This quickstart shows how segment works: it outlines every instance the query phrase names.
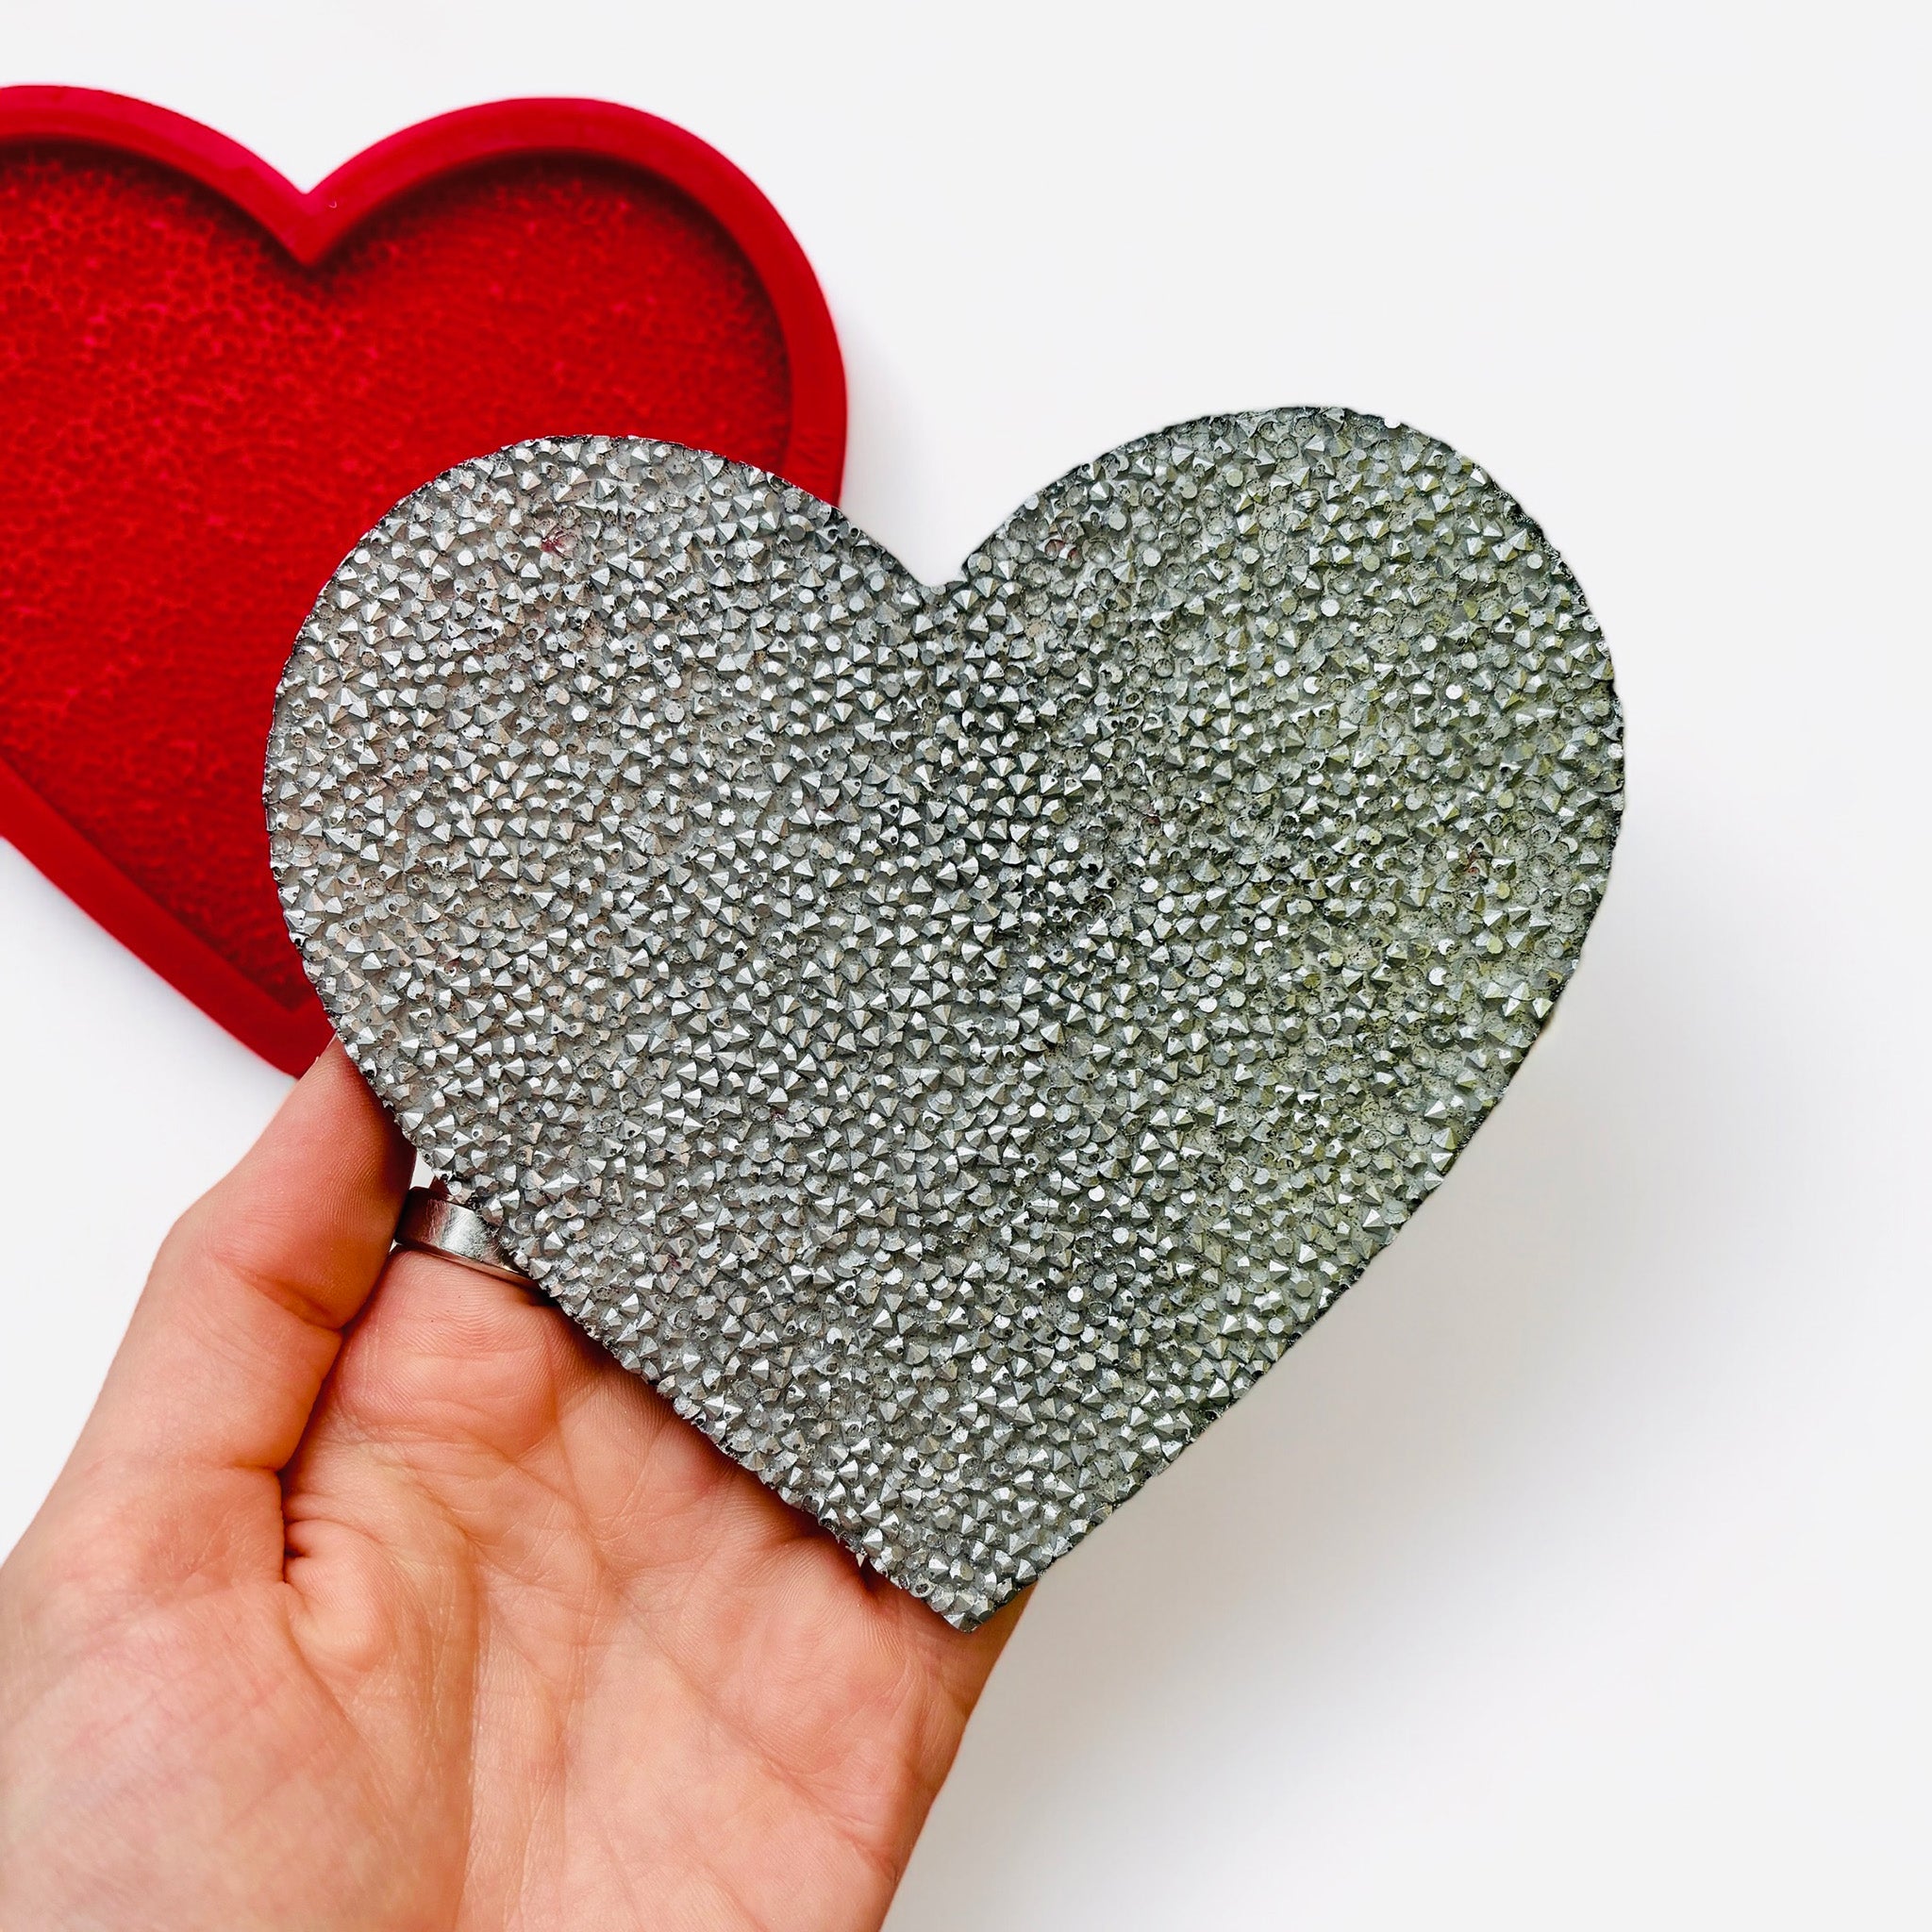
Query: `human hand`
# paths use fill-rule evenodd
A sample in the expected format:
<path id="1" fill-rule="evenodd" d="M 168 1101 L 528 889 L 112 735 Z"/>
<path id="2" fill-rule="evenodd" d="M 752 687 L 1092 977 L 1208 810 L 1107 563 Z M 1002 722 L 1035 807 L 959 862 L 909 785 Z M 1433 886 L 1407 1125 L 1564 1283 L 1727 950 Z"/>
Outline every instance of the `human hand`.
<path id="1" fill-rule="evenodd" d="M 876 1926 L 1018 1606 L 965 1637 L 853 1558 L 677 1419 L 651 1391 L 519 1288 L 417 1253 L 386 1259 L 409 1154 L 338 1047 L 302 1080 L 256 1147 L 171 1233 L 73 1458 L 0 1576 L 0 1924 L 9 1932 L 275 1927 L 839 1928 Z"/>

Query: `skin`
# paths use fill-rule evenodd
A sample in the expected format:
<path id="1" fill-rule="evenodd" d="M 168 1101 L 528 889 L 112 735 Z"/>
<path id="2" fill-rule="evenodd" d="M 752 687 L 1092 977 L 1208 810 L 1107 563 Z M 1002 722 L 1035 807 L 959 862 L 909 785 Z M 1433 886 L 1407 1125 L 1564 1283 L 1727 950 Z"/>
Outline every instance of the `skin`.
<path id="1" fill-rule="evenodd" d="M 802 1932 L 877 1926 L 1018 1606 L 967 1637 L 875 1576 L 680 1422 L 654 1393 L 517 1286 L 387 1245 L 410 1165 L 407 1150 L 339 1048 L 301 1081 L 253 1151 L 170 1234 L 73 1459 L 0 1576 L 0 1924 L 10 1932 L 138 1928 L 770 1928 Z"/>

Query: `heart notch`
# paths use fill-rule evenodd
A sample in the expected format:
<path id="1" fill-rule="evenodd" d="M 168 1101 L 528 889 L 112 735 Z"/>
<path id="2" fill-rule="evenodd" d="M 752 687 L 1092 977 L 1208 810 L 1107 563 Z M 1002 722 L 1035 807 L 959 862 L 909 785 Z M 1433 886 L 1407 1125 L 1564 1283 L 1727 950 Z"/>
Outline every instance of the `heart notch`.
<path id="1" fill-rule="evenodd" d="M 590 439 L 532 441 L 451 470 L 394 509 L 342 565 L 302 632 L 280 687 L 265 788 L 274 862 L 290 928 L 340 1037 L 419 1150 L 572 1317 L 746 1467 L 955 1624 L 973 1626 L 1077 1541 L 1274 1365 L 1438 1185 L 1551 1014 L 1604 889 L 1622 801 L 1621 717 L 1598 628 L 1567 568 L 1521 508 L 1470 460 L 1415 430 L 1341 409 L 1288 409 L 1179 425 L 1110 452 L 1027 500 L 946 586 L 924 586 L 828 505 L 765 473 L 661 441 Z"/>

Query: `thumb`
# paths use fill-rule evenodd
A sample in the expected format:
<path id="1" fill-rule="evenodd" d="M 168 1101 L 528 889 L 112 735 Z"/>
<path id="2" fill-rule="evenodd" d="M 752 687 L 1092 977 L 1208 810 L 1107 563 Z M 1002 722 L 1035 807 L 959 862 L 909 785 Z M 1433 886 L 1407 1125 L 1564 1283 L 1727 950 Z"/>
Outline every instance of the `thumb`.
<path id="1" fill-rule="evenodd" d="M 278 1471 L 292 1456 L 340 1345 L 341 1330 L 365 1302 L 384 1263 L 412 1156 L 339 1046 L 332 1043 L 297 1085 L 242 1161 L 183 1216 L 165 1241 L 76 1453 L 76 1460 L 133 1458 L 178 1472 Z"/>

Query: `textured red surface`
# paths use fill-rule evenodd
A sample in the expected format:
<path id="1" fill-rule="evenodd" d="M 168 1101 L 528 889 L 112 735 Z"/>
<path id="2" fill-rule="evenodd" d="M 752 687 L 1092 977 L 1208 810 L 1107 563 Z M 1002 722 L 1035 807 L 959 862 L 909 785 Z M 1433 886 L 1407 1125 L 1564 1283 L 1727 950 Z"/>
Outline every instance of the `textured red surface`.
<path id="1" fill-rule="evenodd" d="M 297 626 L 349 545 L 399 497 L 451 463 L 534 433 L 651 433 L 754 461 L 835 497 L 842 451 L 843 400 L 835 340 L 805 259 L 758 192 L 700 142 L 650 118 L 594 104 L 515 103 L 444 118 L 381 144 L 306 197 L 221 138 L 155 109 L 61 89 L 0 92 L 0 831 L 131 947 L 258 1052 L 293 1070 L 327 1035 L 284 930 L 269 874 L 260 802 L 262 755 L 274 687 Z"/>

